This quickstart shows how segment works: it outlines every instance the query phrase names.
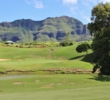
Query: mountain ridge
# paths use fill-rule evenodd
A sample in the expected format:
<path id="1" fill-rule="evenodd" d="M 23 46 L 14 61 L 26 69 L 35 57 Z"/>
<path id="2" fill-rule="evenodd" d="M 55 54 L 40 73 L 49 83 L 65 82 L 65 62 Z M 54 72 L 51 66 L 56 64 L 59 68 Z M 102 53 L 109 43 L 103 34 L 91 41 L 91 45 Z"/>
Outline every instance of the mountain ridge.
<path id="1" fill-rule="evenodd" d="M 20 19 L 10 22 L 4 22 L 0 23 L 0 39 L 4 41 L 11 40 L 15 42 L 31 42 L 37 40 L 45 41 L 45 39 L 49 40 L 49 39 L 54 41 L 56 40 L 58 41 L 65 37 L 66 33 L 69 32 L 70 32 L 72 36 L 75 35 L 79 36 L 81 35 L 85 35 L 85 36 L 89 34 L 89 32 L 86 25 L 83 25 L 83 23 L 77 19 L 71 17 L 65 16 L 61 16 L 59 17 L 49 17 L 43 20 L 37 21 L 35 21 L 31 19 Z"/>

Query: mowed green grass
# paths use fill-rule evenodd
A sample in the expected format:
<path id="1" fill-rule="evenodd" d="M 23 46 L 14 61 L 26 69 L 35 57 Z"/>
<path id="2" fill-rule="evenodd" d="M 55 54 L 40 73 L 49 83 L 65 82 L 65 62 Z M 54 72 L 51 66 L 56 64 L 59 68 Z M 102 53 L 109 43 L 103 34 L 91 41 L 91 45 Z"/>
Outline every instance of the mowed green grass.
<path id="1" fill-rule="evenodd" d="M 88 69 L 92 69 L 93 65 L 92 66 L 91 62 L 86 62 L 82 60 L 85 56 L 85 53 L 77 53 L 75 49 L 77 45 L 75 44 L 76 45 L 65 47 L 59 47 L 37 48 L 21 48 L 5 47 L 1 47 L 0 52 L 0 59 L 8 59 L 8 60 L 0 62 L 0 71 L 15 70 L 35 70 L 42 69 L 55 68 L 59 68 L 63 69 L 68 68 L 73 68 Z M 75 59 L 73 60 L 68 60 L 70 59 Z M 91 54 L 91 51 L 90 52 Z"/>
<path id="2" fill-rule="evenodd" d="M 93 65 L 87 62 L 85 62 L 77 60 L 45 60 L 31 59 L 28 59 L 24 60 L 14 60 L 4 61 L 0 62 L 0 71 L 16 70 L 30 70 L 34 71 L 44 69 L 63 69 L 72 68 L 76 68 L 88 70 L 92 70 Z"/>
<path id="3" fill-rule="evenodd" d="M 80 56 L 87 54 L 85 53 L 77 53 L 76 50 L 76 46 L 79 44 L 74 44 L 76 45 L 64 47 L 55 47 L 39 48 L 23 48 L 7 47 L 1 47 L 0 52 L 1 52 L 0 54 L 0 58 L 16 59 L 25 59 L 30 58 L 45 59 L 59 59 L 57 60 L 64 59 L 69 59 Z"/>
<path id="4" fill-rule="evenodd" d="M 29 75 L 29 73 L 25 75 L 21 73 L 17 74 L 16 73 L 10 74 L 12 73 L 9 74 L 0 76 L 0 100 L 110 100 L 109 89 L 110 91 L 110 77 L 108 76 L 99 76 L 95 74 L 48 74 L 44 73 L 36 74 L 34 73 Z M 92 64 L 91 59 L 92 51 L 90 50 L 87 56 L 86 53 L 77 53 L 75 49 L 78 44 L 74 44 L 76 45 L 65 47 L 58 47 L 38 48 L 21 48 L 5 47 L 1 47 L 0 52 L 0 58 L 2 59 L 6 59 L 6 61 L 0 61 L 0 71 L 15 70 L 33 70 L 33 71 L 41 69 L 56 69 L 54 68 L 61 69 L 74 68 L 88 70 L 92 70 L 93 65 Z"/>
<path id="5" fill-rule="evenodd" d="M 38 74 L 40 75 L 30 75 L 24 76 L 26 75 L 20 76 L 0 76 L 0 100 L 110 100 L 110 93 L 109 95 L 110 87 L 110 77 L 108 76 L 102 76 L 82 74 L 74 74 L 68 75 L 70 74 L 60 75 L 51 75 L 47 74 L 43 75 Z"/>

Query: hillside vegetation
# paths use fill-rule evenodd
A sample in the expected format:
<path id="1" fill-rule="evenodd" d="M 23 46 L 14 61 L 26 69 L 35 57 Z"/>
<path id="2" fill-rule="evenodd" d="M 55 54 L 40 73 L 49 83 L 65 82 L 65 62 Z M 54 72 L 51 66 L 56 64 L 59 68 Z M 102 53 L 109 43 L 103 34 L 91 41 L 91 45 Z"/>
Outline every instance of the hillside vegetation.
<path id="1" fill-rule="evenodd" d="M 30 19 L 26 19 L 16 20 L 12 22 L 4 22 L 0 23 L 0 36 L 2 41 L 5 41 L 10 40 L 16 42 L 21 42 L 23 43 L 35 41 L 53 41 L 53 42 L 62 40 L 65 36 L 66 33 L 69 32 L 71 33 L 71 40 L 73 41 L 77 41 L 86 40 L 92 38 L 89 35 L 89 31 L 87 29 L 86 25 L 83 25 L 83 23 L 76 19 L 71 17 L 66 16 L 62 16 L 60 17 L 50 18 L 50 17 L 46 19 L 39 21 L 34 21 Z"/>

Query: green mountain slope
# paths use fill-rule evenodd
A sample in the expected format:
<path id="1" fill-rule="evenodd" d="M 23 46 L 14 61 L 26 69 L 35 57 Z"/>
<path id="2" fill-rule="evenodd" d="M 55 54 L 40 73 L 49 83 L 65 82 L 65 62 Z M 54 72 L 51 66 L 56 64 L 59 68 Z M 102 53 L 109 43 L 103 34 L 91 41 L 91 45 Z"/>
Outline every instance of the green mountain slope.
<path id="1" fill-rule="evenodd" d="M 11 40 L 15 42 L 31 42 L 36 40 L 43 41 L 50 41 L 54 40 L 53 41 L 60 40 L 65 37 L 66 32 L 71 32 L 71 36 L 72 40 L 77 41 L 75 40 L 80 40 L 82 36 L 85 37 L 81 40 L 86 39 L 86 37 L 88 37 L 87 33 L 89 33 L 85 25 L 83 25 L 83 23 L 76 19 L 71 17 L 66 16 L 62 16 L 60 17 L 50 18 L 50 17 L 41 21 L 34 21 L 30 19 L 26 19 L 16 20 L 12 22 L 4 22 L 0 23 L 0 39 L 3 41 Z"/>

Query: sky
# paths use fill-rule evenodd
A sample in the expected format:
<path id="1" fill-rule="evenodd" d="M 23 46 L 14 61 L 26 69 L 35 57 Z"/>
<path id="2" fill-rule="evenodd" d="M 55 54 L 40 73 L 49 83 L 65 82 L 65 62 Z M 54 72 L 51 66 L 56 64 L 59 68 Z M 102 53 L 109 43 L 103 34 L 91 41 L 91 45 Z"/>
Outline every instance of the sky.
<path id="1" fill-rule="evenodd" d="M 31 19 L 37 21 L 43 20 L 47 18 L 48 17 L 54 17 L 67 16 L 75 18 L 79 20 L 84 24 L 86 24 L 90 22 L 91 12 L 91 11 L 95 5 L 96 6 L 98 3 L 103 2 L 103 3 L 110 2 L 110 0 L 0 0 L 0 22 L 11 22 L 15 20 L 22 19 Z"/>

